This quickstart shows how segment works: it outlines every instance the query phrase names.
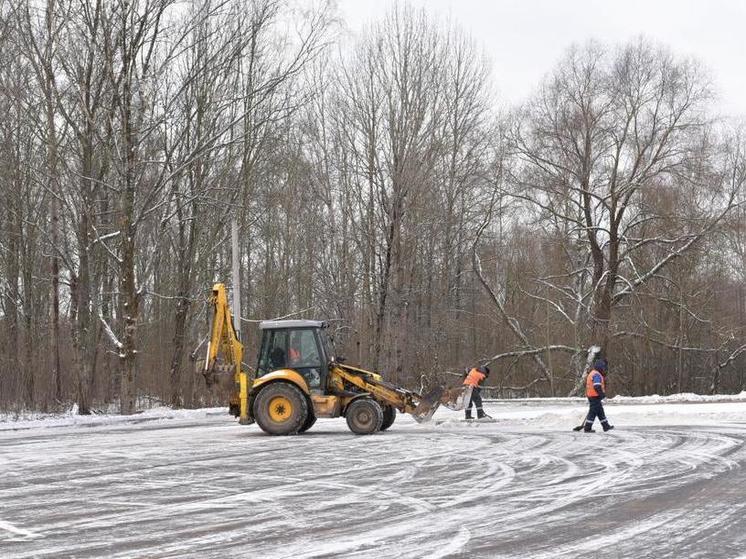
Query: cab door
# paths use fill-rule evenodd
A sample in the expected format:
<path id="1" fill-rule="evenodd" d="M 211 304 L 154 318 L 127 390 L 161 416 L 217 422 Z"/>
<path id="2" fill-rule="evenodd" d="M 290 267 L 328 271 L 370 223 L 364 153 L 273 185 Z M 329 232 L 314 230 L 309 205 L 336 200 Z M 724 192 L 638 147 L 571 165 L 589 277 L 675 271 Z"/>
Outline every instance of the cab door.
<path id="1" fill-rule="evenodd" d="M 257 370 L 257 376 L 261 376 L 275 370 L 286 368 L 295 370 L 304 377 L 311 391 L 320 394 L 324 394 L 327 374 L 323 359 L 323 354 L 315 328 L 299 328 L 297 329 L 287 329 L 265 330 L 262 342 L 259 364 Z"/>

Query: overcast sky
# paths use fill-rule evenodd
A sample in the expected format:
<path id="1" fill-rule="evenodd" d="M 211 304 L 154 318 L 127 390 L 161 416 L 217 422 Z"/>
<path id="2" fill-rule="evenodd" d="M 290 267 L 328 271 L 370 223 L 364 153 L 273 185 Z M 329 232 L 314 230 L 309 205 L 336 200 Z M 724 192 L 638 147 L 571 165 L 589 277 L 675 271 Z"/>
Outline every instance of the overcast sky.
<path id="1" fill-rule="evenodd" d="M 642 34 L 653 40 L 670 46 L 675 52 L 695 56 L 709 68 L 720 95 L 720 112 L 741 117 L 746 117 L 746 0 L 586 0 L 410 0 L 410 5 L 423 7 L 430 13 L 454 19 L 482 45 L 493 62 L 493 74 L 500 98 L 508 102 L 519 101 L 533 91 L 540 80 L 554 65 L 568 46 L 593 38 L 612 43 L 624 42 Z M 351 32 L 358 32 L 366 23 L 381 17 L 397 0 L 338 0 L 339 11 Z"/>

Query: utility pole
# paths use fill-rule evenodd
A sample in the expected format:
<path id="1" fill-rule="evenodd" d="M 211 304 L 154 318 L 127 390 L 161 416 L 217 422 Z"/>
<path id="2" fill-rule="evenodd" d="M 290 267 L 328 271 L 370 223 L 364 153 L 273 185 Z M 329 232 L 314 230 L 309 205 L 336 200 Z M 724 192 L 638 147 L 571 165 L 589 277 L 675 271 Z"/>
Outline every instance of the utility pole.
<path id="1" fill-rule="evenodd" d="M 234 323 L 234 327 L 238 339 L 241 340 L 241 307 L 240 274 L 240 259 L 239 248 L 238 225 L 237 217 L 234 215 L 231 222 L 232 267 L 232 282 L 233 286 L 232 293 L 232 300 Z"/>

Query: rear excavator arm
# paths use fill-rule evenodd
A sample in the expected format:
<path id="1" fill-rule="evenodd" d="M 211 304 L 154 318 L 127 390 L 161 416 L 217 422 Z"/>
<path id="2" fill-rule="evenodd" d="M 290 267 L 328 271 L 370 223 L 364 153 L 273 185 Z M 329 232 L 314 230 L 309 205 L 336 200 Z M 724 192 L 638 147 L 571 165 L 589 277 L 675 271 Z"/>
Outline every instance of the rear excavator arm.
<path id="1" fill-rule="evenodd" d="M 210 301 L 213 306 L 212 320 L 205 364 L 203 372 L 208 387 L 216 382 L 216 376 L 226 374 L 232 374 L 234 381 L 238 387 L 238 399 L 232 398 L 230 404 L 231 408 L 238 408 L 240 423 L 247 424 L 252 422 L 248 412 L 248 401 L 249 381 L 248 374 L 242 370 L 243 345 L 238 339 L 228 301 L 225 285 L 217 282 L 213 287 L 212 294 Z"/>

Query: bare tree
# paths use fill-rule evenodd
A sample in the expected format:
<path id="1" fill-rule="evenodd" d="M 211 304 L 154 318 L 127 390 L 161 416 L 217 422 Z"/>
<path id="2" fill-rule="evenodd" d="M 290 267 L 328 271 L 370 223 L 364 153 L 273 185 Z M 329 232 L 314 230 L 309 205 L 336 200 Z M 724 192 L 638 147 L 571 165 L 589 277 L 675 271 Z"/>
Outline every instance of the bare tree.
<path id="1" fill-rule="evenodd" d="M 357 37 L 338 35 L 333 2 L 306 4 L 267 0 L 203 0 L 185 5 L 169 0 L 4 0 L 0 6 L 0 262 L 0 406 L 18 409 L 76 404 L 81 414 L 112 405 L 129 414 L 145 401 L 190 406 L 218 403 L 220 397 L 202 388 L 185 366 L 203 340 L 209 286 L 226 278 L 232 261 L 227 224 L 238 219 L 244 323 L 277 316 L 327 318 L 342 353 L 407 385 L 452 382 L 454 372 L 477 363 L 493 363 L 492 387 L 501 395 L 552 395 L 575 389 L 600 344 L 613 358 L 613 389 L 633 393 L 737 390 L 746 387 L 744 248 L 745 179 L 743 134 L 710 115 L 711 89 L 698 64 L 643 40 L 614 48 L 593 43 L 570 51 L 533 97 L 517 109 L 503 113 L 492 94 L 492 78 L 478 45 L 454 24 L 399 5 Z M 243 330 L 248 360 L 257 335 L 250 327 Z"/>
<path id="2" fill-rule="evenodd" d="M 573 49 L 516 122 L 510 137 L 517 164 L 512 174 L 517 196 L 555 226 L 554 234 L 563 236 L 569 264 L 560 278 L 543 278 L 559 297 L 555 306 L 576 330 L 575 346 L 600 345 L 608 350 L 612 334 L 612 311 L 667 265 L 712 231 L 735 205 L 734 190 L 723 183 L 721 175 L 708 164 L 715 147 L 709 139 L 711 128 L 705 108 L 711 96 L 710 87 L 695 62 L 678 59 L 662 48 L 641 39 L 612 54 L 598 44 Z M 680 201 L 695 198 L 698 205 L 681 209 L 675 218 L 664 204 L 667 191 Z M 653 262 L 645 262 L 651 251 L 659 251 Z M 583 370 L 578 369 L 577 381 L 581 382 Z"/>

